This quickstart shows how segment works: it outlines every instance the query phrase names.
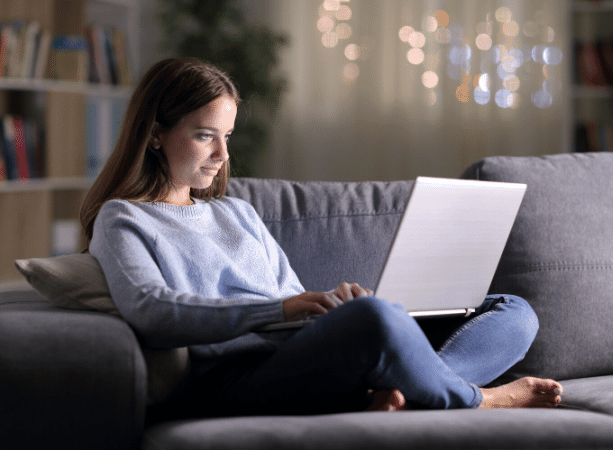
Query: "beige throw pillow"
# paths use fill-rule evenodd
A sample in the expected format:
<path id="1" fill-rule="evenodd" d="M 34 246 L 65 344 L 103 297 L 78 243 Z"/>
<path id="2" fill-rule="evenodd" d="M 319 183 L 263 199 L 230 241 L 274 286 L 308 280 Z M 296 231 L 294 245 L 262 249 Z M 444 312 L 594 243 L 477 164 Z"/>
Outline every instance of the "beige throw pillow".
<path id="1" fill-rule="evenodd" d="M 52 303 L 63 308 L 104 312 L 121 318 L 121 316 L 112 299 L 102 270 L 96 259 L 88 253 L 80 253 L 47 258 L 39 258 L 16 260 L 15 264 L 18 270 L 33 288 L 48 299 Z M 142 348 L 147 367 L 148 389 L 148 405 L 160 403 L 168 399 L 183 386 L 190 374 L 190 363 L 187 347 L 161 350 Z"/>

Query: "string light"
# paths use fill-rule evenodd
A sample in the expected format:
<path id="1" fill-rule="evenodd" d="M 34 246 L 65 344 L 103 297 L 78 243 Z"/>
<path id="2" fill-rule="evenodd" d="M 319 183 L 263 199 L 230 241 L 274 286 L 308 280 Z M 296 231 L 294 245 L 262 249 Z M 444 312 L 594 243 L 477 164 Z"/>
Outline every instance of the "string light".
<path id="1" fill-rule="evenodd" d="M 522 103 L 522 95 L 529 97 L 531 103 L 538 108 L 549 108 L 563 91 L 559 66 L 563 59 L 563 53 L 555 43 L 557 34 L 551 24 L 551 17 L 541 9 L 521 24 L 510 7 L 502 6 L 485 14 L 470 34 L 442 9 L 429 12 L 422 16 L 421 30 L 412 24 L 403 24 L 398 31 L 398 38 L 406 47 L 405 53 L 408 64 L 421 73 L 421 84 L 427 89 L 426 104 L 435 105 L 439 98 L 437 92 L 444 88 L 440 78 L 440 71 L 455 82 L 455 98 L 462 103 L 474 102 L 483 106 L 493 101 L 500 108 L 519 108 Z M 320 34 L 323 47 L 330 49 L 340 46 L 346 61 L 342 71 L 343 80 L 349 84 L 355 82 L 360 74 L 359 62 L 367 59 L 369 54 L 375 50 L 371 41 L 365 38 L 361 45 L 355 42 L 355 31 L 350 21 L 355 17 L 349 0 L 323 0 L 318 9 L 319 15 L 316 26 Z M 542 72 L 543 79 L 537 89 L 530 91 L 535 84 L 533 78 Z M 535 65 L 543 67 L 535 70 Z"/>

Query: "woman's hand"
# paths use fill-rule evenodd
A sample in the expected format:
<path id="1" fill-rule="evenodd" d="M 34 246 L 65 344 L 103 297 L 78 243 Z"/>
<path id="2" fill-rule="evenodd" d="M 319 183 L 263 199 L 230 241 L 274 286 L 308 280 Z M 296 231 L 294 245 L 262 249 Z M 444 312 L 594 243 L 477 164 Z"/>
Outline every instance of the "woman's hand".
<path id="1" fill-rule="evenodd" d="M 299 295 L 284 300 L 283 305 L 284 316 L 286 322 L 291 321 L 301 320 L 311 315 L 322 314 L 341 305 L 345 302 L 357 298 L 374 295 L 371 290 L 362 288 L 356 283 L 342 283 L 331 293 L 309 292 L 305 292 Z"/>

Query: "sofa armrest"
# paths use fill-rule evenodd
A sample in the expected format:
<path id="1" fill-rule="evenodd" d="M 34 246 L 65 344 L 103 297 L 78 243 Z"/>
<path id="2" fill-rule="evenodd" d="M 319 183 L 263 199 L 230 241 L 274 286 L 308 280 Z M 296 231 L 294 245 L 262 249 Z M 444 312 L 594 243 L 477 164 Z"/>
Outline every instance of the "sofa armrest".
<path id="1" fill-rule="evenodd" d="M 33 291 L 0 293 L 0 425 L 3 449 L 43 448 L 124 449 L 137 447 L 143 430 L 146 400 L 147 378 L 145 363 L 135 335 L 124 321 L 108 314 L 57 309 Z"/>

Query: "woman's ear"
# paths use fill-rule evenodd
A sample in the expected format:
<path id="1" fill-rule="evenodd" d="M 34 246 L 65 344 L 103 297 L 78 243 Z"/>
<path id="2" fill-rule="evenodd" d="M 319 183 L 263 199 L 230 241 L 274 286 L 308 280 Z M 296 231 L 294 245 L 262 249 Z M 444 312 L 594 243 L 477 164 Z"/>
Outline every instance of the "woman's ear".
<path id="1" fill-rule="evenodd" d="M 160 140 L 160 126 L 158 122 L 155 122 L 152 130 L 150 138 L 149 143 L 154 149 L 159 149 L 161 145 Z"/>

